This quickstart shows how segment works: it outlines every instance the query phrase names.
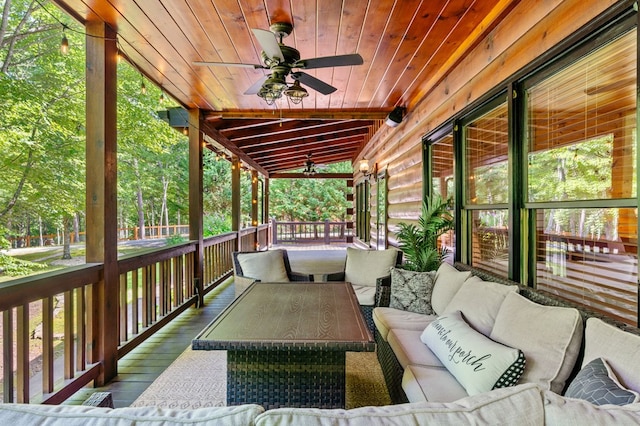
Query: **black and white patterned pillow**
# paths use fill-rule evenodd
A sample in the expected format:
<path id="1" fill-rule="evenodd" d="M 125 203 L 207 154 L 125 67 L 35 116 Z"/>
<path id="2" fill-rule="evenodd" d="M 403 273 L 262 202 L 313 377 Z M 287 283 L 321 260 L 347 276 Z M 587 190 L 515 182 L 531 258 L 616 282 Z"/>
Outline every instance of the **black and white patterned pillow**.
<path id="1" fill-rule="evenodd" d="M 429 272 L 418 272 L 405 270 L 397 268 L 391 268 L 391 282 L 390 307 L 402 310 L 423 314 L 434 314 L 431 304 L 431 298 L 433 289 L 435 282 L 435 271 Z"/>
<path id="2" fill-rule="evenodd" d="M 607 363 L 603 358 L 598 358 L 593 360 L 583 367 L 569 386 L 565 394 L 566 397 L 585 400 L 595 405 L 603 405 L 607 404 L 620 405 L 625 405 L 637 402 L 640 398 L 639 394 L 631 390 L 625 389 L 619 382 L 617 378 Z"/>

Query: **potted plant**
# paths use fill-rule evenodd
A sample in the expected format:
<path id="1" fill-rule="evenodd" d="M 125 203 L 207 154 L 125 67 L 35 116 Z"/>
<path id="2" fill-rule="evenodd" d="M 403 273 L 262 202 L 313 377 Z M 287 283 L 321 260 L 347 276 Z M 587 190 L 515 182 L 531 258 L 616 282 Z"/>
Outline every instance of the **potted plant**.
<path id="1" fill-rule="evenodd" d="M 437 248 L 437 238 L 454 227 L 454 221 L 451 212 L 452 200 L 443 198 L 437 194 L 426 198 L 423 204 L 421 215 L 416 224 L 399 223 L 396 235 L 400 248 L 404 254 L 405 261 L 402 267 L 408 270 L 423 272 L 437 270 L 448 252 L 446 247 Z"/>

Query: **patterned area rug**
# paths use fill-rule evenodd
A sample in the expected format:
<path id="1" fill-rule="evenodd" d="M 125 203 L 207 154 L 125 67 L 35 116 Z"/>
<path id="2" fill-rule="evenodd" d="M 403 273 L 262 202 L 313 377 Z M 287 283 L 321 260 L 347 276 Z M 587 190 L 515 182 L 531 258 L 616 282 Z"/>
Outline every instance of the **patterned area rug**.
<path id="1" fill-rule="evenodd" d="M 226 351 L 194 351 L 188 348 L 155 380 L 131 406 L 155 406 L 163 408 L 199 408 L 226 405 Z M 391 403 L 379 363 L 375 353 L 366 353 L 348 352 L 346 359 L 346 408 L 386 405 Z"/>

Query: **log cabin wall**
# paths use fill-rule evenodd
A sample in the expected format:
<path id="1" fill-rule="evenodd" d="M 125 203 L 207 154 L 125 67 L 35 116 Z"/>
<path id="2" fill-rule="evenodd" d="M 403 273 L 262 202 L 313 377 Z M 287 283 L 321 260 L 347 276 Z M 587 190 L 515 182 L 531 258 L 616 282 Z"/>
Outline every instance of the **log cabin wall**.
<path id="1" fill-rule="evenodd" d="M 454 66 L 449 73 L 426 88 L 423 98 L 413 104 L 407 104 L 407 113 L 400 125 L 395 128 L 383 126 L 362 151 L 354 163 L 363 158 L 368 159 L 371 165 L 377 164 L 378 170 L 387 170 L 387 220 L 389 245 L 397 245 L 394 232 L 398 222 L 409 222 L 417 219 L 421 211 L 423 188 L 422 145 L 421 138 L 475 103 L 493 90 L 506 87 L 510 77 L 558 44 L 596 17 L 618 2 L 613 0 L 557 0 L 553 1 L 520 1 L 492 31 Z M 370 196 L 372 234 L 378 221 L 375 208 L 377 201 L 374 183 Z M 356 183 L 362 179 L 362 175 L 357 171 L 355 175 Z"/>

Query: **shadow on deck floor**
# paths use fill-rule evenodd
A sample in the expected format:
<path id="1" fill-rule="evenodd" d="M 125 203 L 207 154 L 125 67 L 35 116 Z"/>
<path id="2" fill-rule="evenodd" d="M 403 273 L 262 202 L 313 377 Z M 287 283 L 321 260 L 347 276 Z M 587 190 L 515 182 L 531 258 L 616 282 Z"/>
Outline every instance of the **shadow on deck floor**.
<path id="1" fill-rule="evenodd" d="M 106 385 L 98 388 L 88 387 L 84 388 L 65 401 L 65 404 L 78 405 L 88 398 L 93 392 L 111 392 L 115 407 L 126 407 L 133 403 L 152 382 L 190 345 L 192 340 L 203 329 L 229 304 L 233 301 L 235 291 L 232 277 L 219 287 L 213 290 L 205 296 L 205 303 L 203 309 L 192 307 L 188 309 L 136 348 L 119 360 L 118 367 L 118 374 L 115 379 Z"/>

